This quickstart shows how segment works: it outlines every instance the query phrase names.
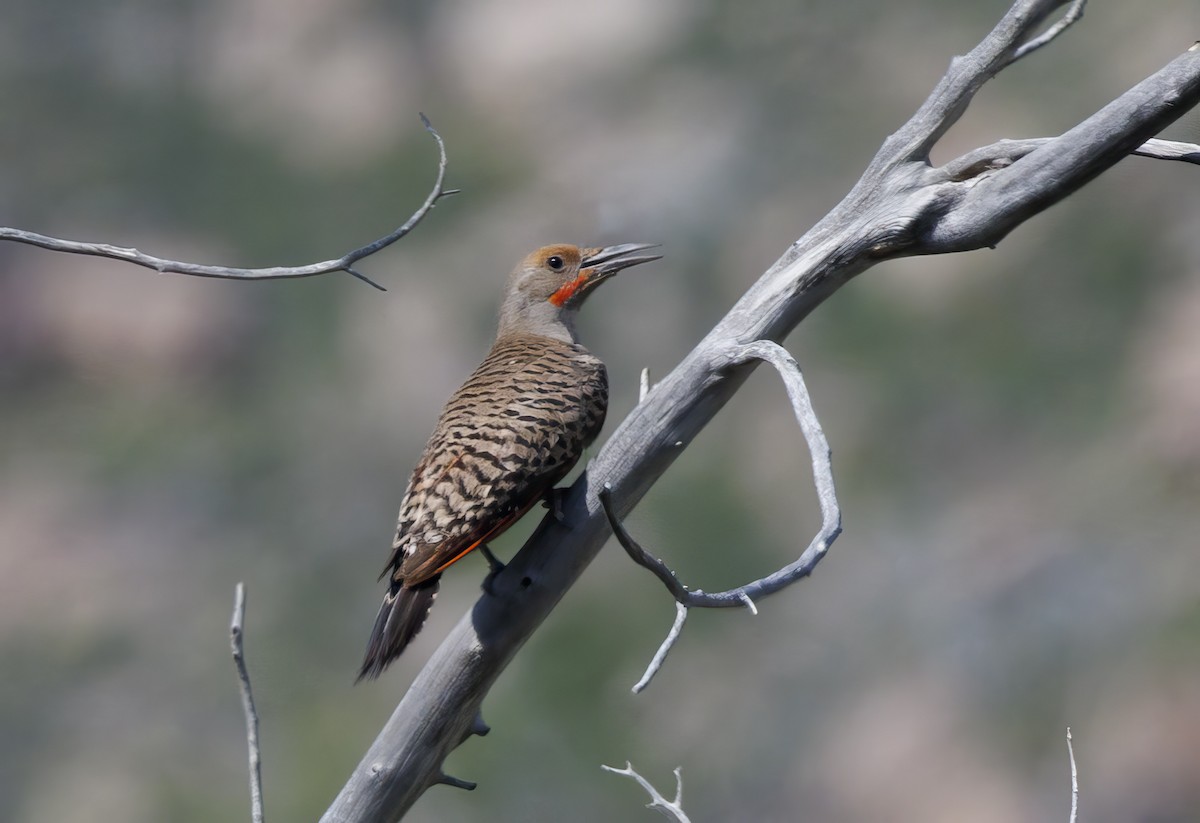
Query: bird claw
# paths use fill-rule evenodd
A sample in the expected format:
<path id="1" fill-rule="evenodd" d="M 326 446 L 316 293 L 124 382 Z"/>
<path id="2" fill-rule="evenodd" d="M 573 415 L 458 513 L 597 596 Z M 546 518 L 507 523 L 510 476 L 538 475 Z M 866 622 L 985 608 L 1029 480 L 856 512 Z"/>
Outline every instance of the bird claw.
<path id="1" fill-rule="evenodd" d="M 478 548 L 489 564 L 490 570 L 488 574 L 481 585 L 482 590 L 490 596 L 495 596 L 493 585 L 495 579 L 507 566 L 495 556 L 487 545 L 482 545 Z"/>
<path id="2" fill-rule="evenodd" d="M 568 493 L 569 489 L 562 487 L 554 487 L 547 492 L 542 504 L 550 511 L 555 521 L 560 524 L 565 523 L 565 517 L 563 504 Z"/>

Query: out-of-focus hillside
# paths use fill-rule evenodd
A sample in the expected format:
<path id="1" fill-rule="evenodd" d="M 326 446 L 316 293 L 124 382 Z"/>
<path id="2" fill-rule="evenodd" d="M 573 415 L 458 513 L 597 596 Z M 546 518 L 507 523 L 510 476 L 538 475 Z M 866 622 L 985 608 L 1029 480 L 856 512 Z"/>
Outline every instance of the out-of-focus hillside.
<path id="1" fill-rule="evenodd" d="M 13 0 L 1 29 L 0 224 L 226 265 L 294 264 L 332 257 L 384 233 L 414 210 L 434 178 L 436 154 L 416 115 L 425 110 L 448 141 L 455 198 L 444 201 L 412 236 L 362 265 L 386 295 L 344 276 L 266 283 L 205 281 L 8 245 L 0 250 L 0 816 L 13 823 L 246 820 L 244 733 L 225 634 L 236 581 L 249 587 L 248 654 L 261 710 L 268 816 L 277 821 L 316 819 L 432 649 L 474 599 L 485 565 L 470 558 L 449 574 L 430 625 L 380 682 L 353 687 L 403 486 L 442 402 L 486 350 L 505 273 L 524 252 L 545 242 L 662 242 L 666 259 L 623 276 L 590 300 L 581 333 L 610 367 L 613 421 L 634 403 L 639 369 L 662 376 L 776 256 L 843 195 L 883 139 L 1005 11 L 1005 2 L 582 2 L 474 0 L 411 4 Z M 804 367 L 833 447 L 847 529 L 813 579 L 762 604 L 760 614 L 697 613 L 657 682 L 641 697 L 628 694 L 674 615 L 664 590 L 611 544 L 521 654 L 484 705 L 493 733 L 453 754 L 448 770 L 481 784 L 474 793 L 432 789 L 410 820 L 655 820 L 635 786 L 598 769 L 628 759 L 665 788 L 673 765 L 684 767 L 686 805 L 695 820 L 1065 820 L 1070 791 L 1063 728 L 1073 726 L 1089 821 L 1200 821 L 1200 171 L 1133 158 L 985 253 L 886 264 L 857 279 L 809 318 L 787 343 Z M 787 563 L 816 527 L 803 444 L 776 378 L 762 370 L 634 512 L 630 528 L 695 586 L 727 586 Z M 1195 4 L 1174 0 L 1145 5 L 1096 0 L 1076 29 L 988 85 L 936 158 L 999 138 L 1053 134 L 1073 125 L 1197 38 Z M 1196 141 L 1198 116 L 1167 135 Z M 495 548 L 510 553 L 530 527 L 524 524 Z"/>

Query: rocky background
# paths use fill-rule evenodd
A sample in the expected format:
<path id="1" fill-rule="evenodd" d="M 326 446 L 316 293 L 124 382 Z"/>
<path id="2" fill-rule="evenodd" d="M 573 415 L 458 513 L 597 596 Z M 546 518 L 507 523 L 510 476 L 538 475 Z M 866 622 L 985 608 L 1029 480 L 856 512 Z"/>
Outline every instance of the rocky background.
<path id="1" fill-rule="evenodd" d="M 352 0 L 109 0 L 99 3 L 12 0 L 1 29 L 0 224 L 133 246 L 168 257 L 234 265 L 296 264 L 336 256 L 402 223 L 432 184 L 436 154 L 416 115 L 424 110 L 446 136 L 457 197 L 444 201 L 411 237 L 361 265 L 386 295 L 342 275 L 265 283 L 206 281 L 3 244 L 0 259 L 0 819 L 15 822 L 248 820 L 244 734 L 226 632 L 236 581 L 249 587 L 248 653 L 260 707 L 268 819 L 313 820 L 326 807 L 433 647 L 476 597 L 485 564 L 469 558 L 448 576 L 430 626 L 380 682 L 353 687 L 404 482 L 443 401 L 487 349 L 505 272 L 540 243 L 661 241 L 667 259 L 624 275 L 589 302 L 583 337 L 610 366 L 614 422 L 635 402 L 639 369 L 666 373 L 767 265 L 846 192 L 884 137 L 912 113 L 955 55 L 975 45 L 1007 3 L 886 2 L 454 0 L 393 5 Z M 833 446 L 846 530 L 814 578 L 746 613 L 696 613 L 662 674 L 643 696 L 629 693 L 675 613 L 665 590 L 611 543 L 506 673 L 483 707 L 494 732 L 461 748 L 447 765 L 478 791 L 430 790 L 409 820 L 654 821 L 638 788 L 598 767 L 628 760 L 666 790 L 673 765 L 684 767 L 685 804 L 695 821 L 1066 820 L 1070 785 L 1063 729 L 1072 725 L 1089 821 L 1200 821 L 1200 169 L 1132 158 L 987 252 L 880 265 L 840 291 L 791 336 Z M 776 376 L 762 369 L 636 509 L 630 528 L 696 587 L 727 587 L 785 564 L 817 526 L 804 446 Z M 1193 2 L 1096 2 L 1076 29 L 988 85 L 934 159 L 1002 138 L 1056 134 L 1068 128 L 1192 44 L 1200 31 Z M 528 523 L 494 546 L 502 556 L 519 547 Z M 1195 114 L 1166 136 L 1200 139 Z"/>

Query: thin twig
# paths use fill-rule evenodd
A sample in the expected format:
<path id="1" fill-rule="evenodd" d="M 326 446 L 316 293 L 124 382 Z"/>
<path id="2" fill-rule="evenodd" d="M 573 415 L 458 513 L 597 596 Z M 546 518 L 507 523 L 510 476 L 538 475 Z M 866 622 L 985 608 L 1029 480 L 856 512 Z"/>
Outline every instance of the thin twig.
<path id="1" fill-rule="evenodd" d="M 1071 772 L 1072 795 L 1071 810 L 1069 823 L 1077 823 L 1079 794 L 1078 777 L 1072 742 L 1071 728 L 1067 726 L 1066 735 Z"/>
<path id="2" fill-rule="evenodd" d="M 681 768 L 677 766 L 674 770 L 676 781 L 676 793 L 673 801 L 668 801 L 644 778 L 633 769 L 631 764 L 628 760 L 624 770 L 602 764 L 601 768 L 612 773 L 633 778 L 649 795 L 652 801 L 645 807 L 657 810 L 665 816 L 673 819 L 678 823 L 691 823 L 682 807 L 682 787 Z"/>
<path id="3" fill-rule="evenodd" d="M 1038 49 L 1050 43 L 1083 16 L 1086 0 L 1075 0 L 1060 19 L 1039 35 L 1026 42 L 1016 49 L 1006 65 L 1010 65 Z"/>
<path id="4" fill-rule="evenodd" d="M 1049 144 L 1054 138 L 1005 139 L 973 150 L 931 171 L 937 179 L 953 181 L 966 181 L 987 172 L 1005 168 L 1042 146 Z M 1200 145 L 1189 143 L 1154 138 L 1147 141 L 1131 152 L 1131 154 L 1154 159 L 1171 160 L 1200 165 Z"/>
<path id="5" fill-rule="evenodd" d="M 689 611 L 688 607 L 680 602 L 676 601 L 676 607 L 677 611 L 673 626 L 655 654 L 642 677 L 632 688 L 633 693 L 639 693 L 645 689 L 660 669 L 681 633 Z"/>
<path id="6" fill-rule="evenodd" d="M 240 582 L 236 585 L 234 606 L 230 629 L 231 649 L 238 675 L 241 698 L 245 718 L 249 759 L 249 778 L 251 801 L 252 823 L 263 823 L 264 819 L 260 751 L 258 735 L 258 717 L 252 693 L 250 678 L 245 664 L 243 644 L 246 601 L 244 584 Z"/>
<path id="7" fill-rule="evenodd" d="M 175 273 L 209 278 L 254 280 L 303 278 L 339 271 L 344 271 L 382 291 L 387 290 L 354 268 L 355 263 L 385 248 L 411 232 L 443 197 L 459 192 L 443 188 L 448 161 L 444 141 L 423 113 L 420 119 L 436 142 L 439 153 L 438 173 L 433 188 L 419 209 L 403 224 L 387 235 L 335 259 L 294 267 L 238 268 L 176 261 L 146 254 L 136 249 L 107 244 L 76 241 L 52 237 L 16 228 L 0 227 L 0 239 L 31 245 L 53 251 L 102 257 L 124 261 L 163 273 Z"/>
<path id="8" fill-rule="evenodd" d="M 467 791 L 474 791 L 477 787 L 477 783 L 459 778 L 444 773 L 440 773 L 434 781 L 438 784 L 445 785 Z"/>
<path id="9" fill-rule="evenodd" d="M 630 534 L 612 508 L 612 487 L 606 484 L 599 493 L 599 499 L 613 531 L 619 542 L 633 560 L 656 575 L 663 582 L 677 602 L 690 606 L 689 598 L 699 593 L 690 591 L 661 560 L 650 555 Z M 741 605 L 740 603 L 722 602 L 721 606 Z"/>

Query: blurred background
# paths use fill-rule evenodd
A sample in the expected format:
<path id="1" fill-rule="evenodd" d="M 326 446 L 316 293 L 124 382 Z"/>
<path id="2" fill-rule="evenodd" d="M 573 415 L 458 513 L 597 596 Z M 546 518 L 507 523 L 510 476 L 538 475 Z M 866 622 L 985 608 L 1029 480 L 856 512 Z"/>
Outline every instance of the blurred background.
<path id="1" fill-rule="evenodd" d="M 137 247 L 165 257 L 231 265 L 298 264 L 336 256 L 387 232 L 415 210 L 434 179 L 437 155 L 416 114 L 426 111 L 448 141 L 452 197 L 407 239 L 361 264 L 387 294 L 342 275 L 263 283 L 208 281 L 6 244 L 0 247 L 0 813 L 5 822 L 248 820 L 244 732 L 226 633 L 236 581 L 249 587 L 248 657 L 260 708 L 268 819 L 311 820 L 330 802 L 433 648 L 475 599 L 486 566 L 470 558 L 449 574 L 430 625 L 381 682 L 351 686 L 375 611 L 400 494 L 442 403 L 487 350 L 506 271 L 529 249 L 548 242 L 662 242 L 666 259 L 625 275 L 590 300 L 581 331 L 612 376 L 611 430 L 635 401 L 639 369 L 663 376 L 775 258 L 847 192 L 880 143 L 1008 8 L 1005 0 L 873 2 L 456 0 L 394 4 L 339 0 L 111 0 L 103 3 L 12 1 L 1 30 L 0 225 Z M 1200 170 L 1132 158 L 986 253 L 882 264 L 840 290 L 786 341 L 805 369 L 834 451 L 846 530 L 814 577 L 748 613 L 697 612 L 661 675 L 643 696 L 629 694 L 675 614 L 664 589 L 611 543 L 500 680 L 483 709 L 494 731 L 455 752 L 447 770 L 481 785 L 474 793 L 433 788 L 409 820 L 655 821 L 634 783 L 599 770 L 629 760 L 666 792 L 679 764 L 692 820 L 1066 820 L 1071 786 L 1063 730 L 1072 726 L 1089 821 L 1200 821 Z M 636 509 L 630 528 L 695 586 L 725 588 L 794 559 L 817 525 L 804 445 L 776 376 L 761 369 Z M 1159 0 L 1151 16 L 1138 4 L 1097 2 L 1064 38 L 989 83 L 934 157 L 940 161 L 999 138 L 1059 134 L 1186 49 L 1200 32 L 1193 2 Z M 518 548 L 530 522 L 494 546 L 503 557 Z M 1166 136 L 1200 139 L 1195 114 Z"/>

